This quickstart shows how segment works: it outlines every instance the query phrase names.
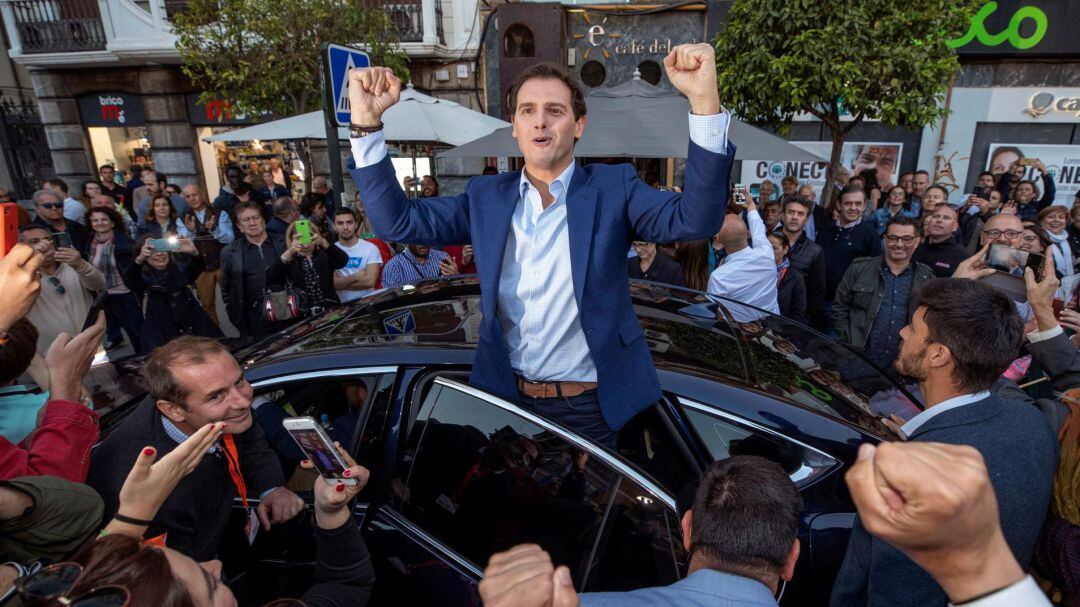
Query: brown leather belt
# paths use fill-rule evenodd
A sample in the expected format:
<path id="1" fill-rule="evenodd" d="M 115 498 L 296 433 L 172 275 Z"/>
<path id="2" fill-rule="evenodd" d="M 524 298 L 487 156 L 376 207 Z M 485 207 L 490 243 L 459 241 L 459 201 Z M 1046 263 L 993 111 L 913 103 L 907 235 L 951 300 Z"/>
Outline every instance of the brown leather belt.
<path id="1" fill-rule="evenodd" d="M 518 390 L 523 394 L 532 398 L 574 397 L 597 388 L 597 384 L 593 382 L 535 382 L 516 376 Z"/>

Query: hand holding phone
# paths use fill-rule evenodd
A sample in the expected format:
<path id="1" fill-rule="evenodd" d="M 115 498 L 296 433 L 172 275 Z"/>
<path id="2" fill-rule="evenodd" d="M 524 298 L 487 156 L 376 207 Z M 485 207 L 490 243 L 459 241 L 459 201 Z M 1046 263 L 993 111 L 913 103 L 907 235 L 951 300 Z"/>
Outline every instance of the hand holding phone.
<path id="1" fill-rule="evenodd" d="M 337 481 L 349 486 L 357 485 L 357 479 L 346 477 L 345 472 L 351 467 L 344 460 L 338 451 L 333 442 L 322 427 L 312 417 L 296 417 L 283 420 L 283 427 L 297 443 L 319 474 L 329 481 Z"/>
<path id="2" fill-rule="evenodd" d="M 54 246 L 56 249 L 67 248 L 72 248 L 72 242 L 70 236 L 65 232 L 58 232 L 51 235 L 53 240 Z"/>
<path id="3" fill-rule="evenodd" d="M 742 207 L 746 207 L 747 201 L 745 191 L 745 186 L 740 183 L 734 185 L 734 190 L 733 199 L 735 204 Z"/>

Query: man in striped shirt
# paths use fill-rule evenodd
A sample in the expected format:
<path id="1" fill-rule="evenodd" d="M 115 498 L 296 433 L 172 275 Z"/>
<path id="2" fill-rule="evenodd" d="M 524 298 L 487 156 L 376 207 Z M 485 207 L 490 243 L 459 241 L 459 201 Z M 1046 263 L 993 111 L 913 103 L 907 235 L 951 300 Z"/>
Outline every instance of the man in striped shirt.
<path id="1" fill-rule="evenodd" d="M 447 253 L 424 245 L 409 244 L 406 249 L 394 256 L 383 269 L 382 276 L 382 286 L 387 287 L 395 287 L 415 283 L 423 279 L 436 278 L 442 275 L 450 275 L 458 273 Z"/>

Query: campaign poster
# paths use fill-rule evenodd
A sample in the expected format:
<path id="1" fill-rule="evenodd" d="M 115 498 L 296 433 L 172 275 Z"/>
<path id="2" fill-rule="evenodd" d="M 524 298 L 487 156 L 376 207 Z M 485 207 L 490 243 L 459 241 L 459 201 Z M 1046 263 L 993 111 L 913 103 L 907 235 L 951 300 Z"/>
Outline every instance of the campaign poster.
<path id="1" fill-rule="evenodd" d="M 895 142 L 845 142 L 841 153 L 839 170 L 841 175 L 855 175 L 867 169 L 876 169 L 879 185 L 894 184 L 898 181 L 903 148 L 903 144 Z M 801 184 L 810 184 L 814 188 L 815 196 L 819 196 L 825 183 L 827 161 L 793 161 L 776 159 L 772 160 L 742 160 L 741 183 L 754 184 L 769 178 L 776 186 L 776 191 L 780 192 L 779 183 L 782 178 L 789 175 L 795 176 Z M 831 151 L 831 142 L 815 141 L 794 141 L 790 143 L 827 160 Z"/>
<path id="2" fill-rule="evenodd" d="M 1048 172 L 1053 178 L 1056 189 L 1054 204 L 1071 206 L 1077 191 L 1080 190 L 1080 145 L 1054 145 L 1011 143 L 996 143 L 989 145 L 987 157 L 986 169 L 997 175 L 1004 173 L 1013 162 L 1025 158 L 1041 160 L 1046 166 Z M 1027 166 L 1023 178 L 1035 181 L 1041 196 L 1042 183 L 1040 171 L 1031 166 Z"/>

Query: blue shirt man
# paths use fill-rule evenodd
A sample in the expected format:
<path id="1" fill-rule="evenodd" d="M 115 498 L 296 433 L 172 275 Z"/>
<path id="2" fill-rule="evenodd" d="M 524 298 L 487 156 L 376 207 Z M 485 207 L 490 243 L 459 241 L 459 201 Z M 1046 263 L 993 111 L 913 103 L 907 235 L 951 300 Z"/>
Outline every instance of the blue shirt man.
<path id="1" fill-rule="evenodd" d="M 397 101 L 401 84 L 387 68 L 367 68 L 351 72 L 350 96 L 354 128 L 352 174 L 376 234 L 387 240 L 432 245 L 473 244 L 481 287 L 483 319 L 470 383 L 515 401 L 613 448 L 617 429 L 660 397 L 659 382 L 641 329 L 629 301 L 625 262 L 631 235 L 658 242 L 706 238 L 716 233 L 722 223 L 733 150 L 727 143 L 728 114 L 721 110 L 715 83 L 713 50 L 707 45 L 685 45 L 674 49 L 665 61 L 671 82 L 691 100 L 691 140 L 684 193 L 662 192 L 644 185 L 630 166 L 580 165 L 574 161 L 573 148 L 586 126 L 584 96 L 572 77 L 555 64 L 539 64 L 522 72 L 510 94 L 515 135 L 525 160 L 525 171 L 472 179 L 465 194 L 453 197 L 406 199 L 389 162 L 382 134 L 377 128 L 383 112 Z"/>

